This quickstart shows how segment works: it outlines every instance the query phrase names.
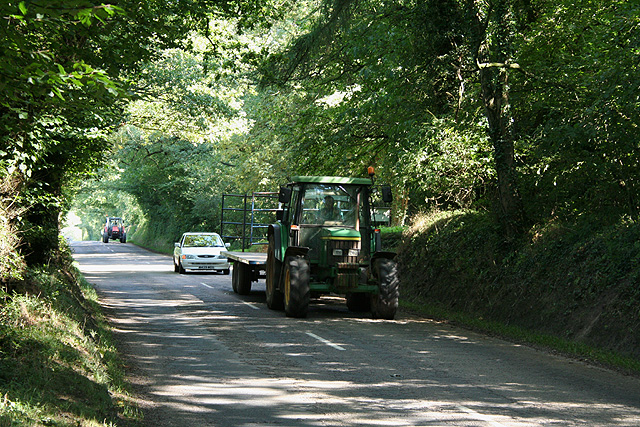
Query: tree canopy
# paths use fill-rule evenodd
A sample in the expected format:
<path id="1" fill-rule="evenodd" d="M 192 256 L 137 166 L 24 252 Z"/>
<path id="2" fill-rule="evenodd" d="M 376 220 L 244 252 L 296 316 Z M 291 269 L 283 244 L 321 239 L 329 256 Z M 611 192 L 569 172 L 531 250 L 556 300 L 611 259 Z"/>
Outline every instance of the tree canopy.
<path id="1" fill-rule="evenodd" d="M 274 189 L 293 174 L 365 175 L 366 166 L 375 165 L 379 179 L 394 185 L 394 222 L 403 223 L 414 213 L 434 208 L 478 209 L 493 214 L 507 240 L 517 238 L 535 225 L 558 219 L 577 220 L 589 214 L 612 221 L 623 216 L 638 218 L 638 70 L 640 11 L 636 2 L 589 0 L 408 0 L 206 1 L 200 2 L 122 1 L 106 4 L 77 0 L 11 2 L 2 6 L 2 81 L 0 87 L 3 132 L 0 159 L 7 180 L 19 183 L 2 194 L 18 196 L 24 215 L 13 215 L 10 221 L 23 238 L 24 254 L 43 261 L 49 247 L 54 249 L 59 220 L 81 179 L 96 178 L 76 199 L 86 213 L 97 209 L 85 201 L 95 198 L 104 210 L 130 209 L 139 225 L 170 224 L 157 232 L 169 240 L 183 229 L 217 229 L 221 193 Z M 126 205 L 110 202 L 117 194 L 128 194 Z"/>

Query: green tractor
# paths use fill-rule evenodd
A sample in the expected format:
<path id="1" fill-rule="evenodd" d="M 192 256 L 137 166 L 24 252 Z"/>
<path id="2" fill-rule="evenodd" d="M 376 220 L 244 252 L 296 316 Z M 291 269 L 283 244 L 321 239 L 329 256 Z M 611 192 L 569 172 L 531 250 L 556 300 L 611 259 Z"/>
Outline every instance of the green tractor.
<path id="1" fill-rule="evenodd" d="M 381 197 L 388 207 L 392 200 L 390 188 L 386 186 L 378 187 L 374 186 L 372 169 L 369 178 L 354 178 L 303 176 L 294 177 L 290 183 L 280 188 L 278 197 L 282 207 L 277 213 L 277 222 L 268 227 L 268 248 L 266 266 L 266 295 L 268 308 L 279 310 L 284 309 L 288 317 L 306 317 L 310 299 L 328 293 L 346 295 L 348 309 L 355 311 L 371 311 L 375 318 L 394 319 L 398 305 L 399 281 L 395 253 L 383 251 L 381 247 L 381 239 L 372 202 L 374 194 Z"/>

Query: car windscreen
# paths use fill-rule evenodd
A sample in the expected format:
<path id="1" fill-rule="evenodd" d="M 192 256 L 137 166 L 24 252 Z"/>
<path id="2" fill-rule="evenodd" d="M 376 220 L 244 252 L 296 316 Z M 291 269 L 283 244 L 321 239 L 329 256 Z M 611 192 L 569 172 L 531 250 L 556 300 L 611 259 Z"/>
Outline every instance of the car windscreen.
<path id="1" fill-rule="evenodd" d="M 187 235 L 184 239 L 183 247 L 224 247 L 222 239 L 217 235 Z"/>

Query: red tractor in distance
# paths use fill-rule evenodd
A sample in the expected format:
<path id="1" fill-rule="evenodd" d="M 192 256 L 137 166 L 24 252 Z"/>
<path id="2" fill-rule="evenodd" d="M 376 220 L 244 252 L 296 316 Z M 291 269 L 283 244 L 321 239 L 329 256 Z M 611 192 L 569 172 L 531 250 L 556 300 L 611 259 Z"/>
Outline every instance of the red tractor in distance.
<path id="1" fill-rule="evenodd" d="M 126 243 L 126 233 L 123 219 L 119 217 L 107 217 L 105 226 L 102 233 L 102 239 L 103 243 L 108 243 L 110 239 L 118 240 L 122 243 Z"/>

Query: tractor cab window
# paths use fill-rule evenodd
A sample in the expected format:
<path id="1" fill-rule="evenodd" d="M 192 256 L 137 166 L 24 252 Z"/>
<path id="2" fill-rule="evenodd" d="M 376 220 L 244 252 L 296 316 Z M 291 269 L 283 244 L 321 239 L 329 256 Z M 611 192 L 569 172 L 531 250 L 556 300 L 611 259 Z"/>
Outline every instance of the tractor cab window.
<path id="1" fill-rule="evenodd" d="M 301 224 L 309 225 L 340 226 L 359 228 L 358 214 L 361 188 L 356 186 L 339 185 L 329 184 L 306 184 L 304 192 L 304 196 L 302 202 L 302 211 Z"/>

